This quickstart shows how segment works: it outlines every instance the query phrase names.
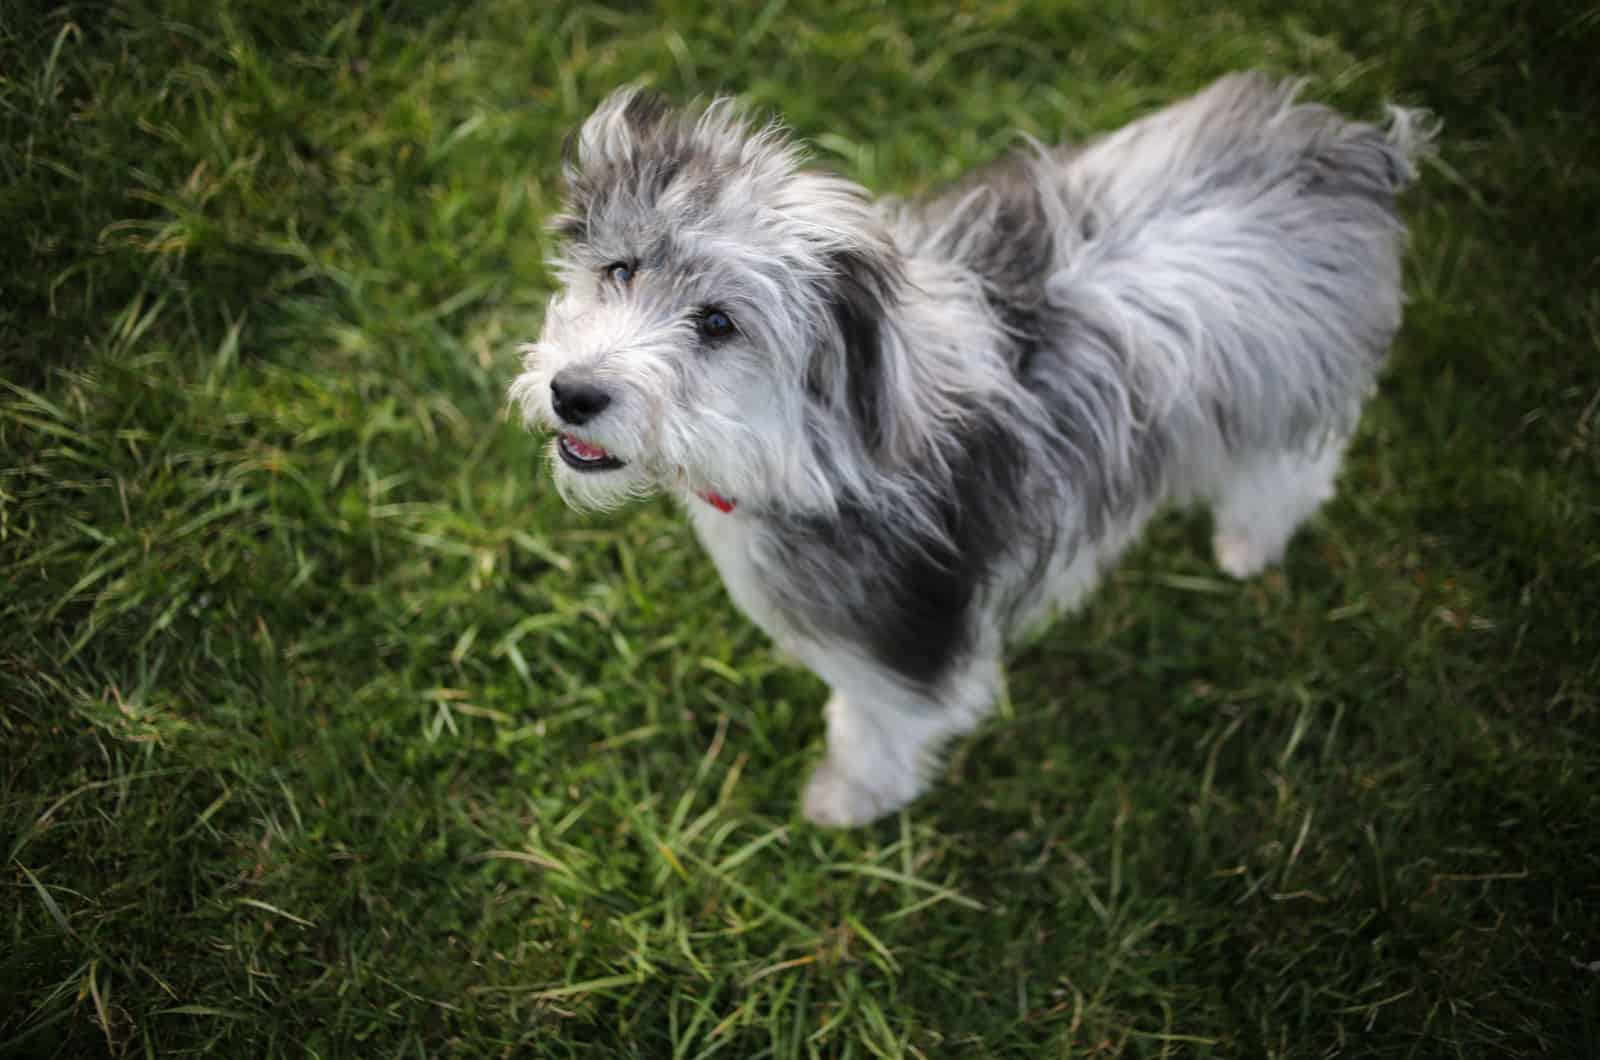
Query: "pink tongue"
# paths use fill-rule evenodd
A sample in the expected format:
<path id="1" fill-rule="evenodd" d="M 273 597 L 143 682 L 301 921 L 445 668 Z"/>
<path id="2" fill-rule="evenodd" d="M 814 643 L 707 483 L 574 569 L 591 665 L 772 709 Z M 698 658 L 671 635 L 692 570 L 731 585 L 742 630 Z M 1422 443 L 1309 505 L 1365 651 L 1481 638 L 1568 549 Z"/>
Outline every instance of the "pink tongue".
<path id="1" fill-rule="evenodd" d="M 610 455 L 602 448 L 588 444 L 571 436 L 565 436 L 567 446 L 574 454 L 583 459 L 590 460 L 600 459 Z"/>

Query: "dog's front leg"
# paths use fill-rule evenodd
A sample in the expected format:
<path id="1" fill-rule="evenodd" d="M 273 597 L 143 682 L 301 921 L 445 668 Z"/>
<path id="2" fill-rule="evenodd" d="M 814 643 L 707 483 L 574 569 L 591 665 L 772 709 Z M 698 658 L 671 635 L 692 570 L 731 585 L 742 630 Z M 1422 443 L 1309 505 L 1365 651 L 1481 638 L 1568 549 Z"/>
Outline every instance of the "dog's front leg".
<path id="1" fill-rule="evenodd" d="M 855 658 L 824 677 L 832 678 L 833 692 L 826 706 L 827 748 L 825 760 L 814 770 L 804 793 L 803 808 L 806 817 L 821 826 L 852 827 L 870 822 L 903 807 L 927 789 L 942 747 L 953 737 L 971 731 L 987 713 L 998 694 L 1001 673 L 998 658 L 987 656 L 966 662 L 939 681 L 934 689 L 913 686 L 886 669 Z"/>

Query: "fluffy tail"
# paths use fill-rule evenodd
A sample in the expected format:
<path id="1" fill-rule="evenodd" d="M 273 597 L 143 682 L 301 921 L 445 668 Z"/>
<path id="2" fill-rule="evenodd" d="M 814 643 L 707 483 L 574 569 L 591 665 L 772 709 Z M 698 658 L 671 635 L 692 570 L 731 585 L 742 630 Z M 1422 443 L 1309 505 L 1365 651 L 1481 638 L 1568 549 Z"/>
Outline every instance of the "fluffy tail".
<path id="1" fill-rule="evenodd" d="M 1313 188 L 1338 194 L 1365 194 L 1389 202 L 1417 179 L 1419 162 L 1432 153 L 1440 122 L 1427 110 L 1389 105 L 1386 122 L 1380 125 L 1346 120 L 1327 107 L 1311 104 L 1286 109 L 1286 115 L 1301 114 L 1320 126 L 1320 135 L 1313 138 L 1312 161 Z"/>
<path id="2" fill-rule="evenodd" d="M 1388 121 L 1384 133 L 1386 145 L 1391 156 L 1394 190 L 1399 191 L 1413 182 L 1417 175 L 1417 163 L 1435 153 L 1437 138 L 1442 125 L 1441 121 L 1427 109 L 1389 105 L 1387 109 Z"/>

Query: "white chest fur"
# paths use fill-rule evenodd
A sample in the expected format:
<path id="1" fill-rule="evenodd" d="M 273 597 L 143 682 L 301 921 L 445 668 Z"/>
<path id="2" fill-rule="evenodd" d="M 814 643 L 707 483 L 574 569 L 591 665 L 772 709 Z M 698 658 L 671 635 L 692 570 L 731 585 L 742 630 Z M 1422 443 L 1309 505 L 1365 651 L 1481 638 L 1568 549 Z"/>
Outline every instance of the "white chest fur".
<path id="1" fill-rule="evenodd" d="M 714 562 L 729 594 L 738 608 L 752 621 L 783 647 L 790 639 L 790 632 L 781 612 L 775 605 L 765 580 L 761 575 L 756 551 L 758 534 L 756 519 L 739 511 L 723 512 L 700 498 L 691 495 L 684 501 L 697 537 Z"/>

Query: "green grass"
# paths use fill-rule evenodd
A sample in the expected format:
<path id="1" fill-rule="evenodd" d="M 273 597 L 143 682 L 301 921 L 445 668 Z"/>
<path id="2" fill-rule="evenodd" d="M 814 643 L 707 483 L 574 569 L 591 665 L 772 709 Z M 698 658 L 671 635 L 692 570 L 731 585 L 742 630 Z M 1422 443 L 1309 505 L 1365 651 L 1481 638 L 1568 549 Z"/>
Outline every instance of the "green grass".
<path id="1" fill-rule="evenodd" d="M 0 12 L 0 862 L 0 1056 L 62 1056 L 1384 1057 L 1600 1056 L 1600 168 L 1600 19 L 1559 4 L 1295 2 L 825 3 L 615 5 L 473 0 L 452 5 L 135 0 Z M 680 97 L 726 91 L 785 114 L 835 164 L 879 191 L 920 192 L 1003 150 L 1017 128 L 1048 140 L 1108 129 L 1242 65 L 1308 75 L 1311 95 L 1368 114 L 1385 98 L 1434 107 L 1446 122 L 1441 154 L 1406 207 L 1414 227 L 1408 323 L 1335 500 L 1278 571 L 1246 585 L 1218 579 L 1195 520 L 1167 519 L 1086 609 L 1017 655 L 1007 708 L 953 754 L 938 791 L 895 820 L 853 833 L 820 832 L 797 817 L 794 799 L 821 742 L 819 682 L 779 666 L 664 503 L 605 520 L 566 512 L 503 398 L 517 343 L 538 328 L 560 137 L 611 86 L 642 78 Z"/>

